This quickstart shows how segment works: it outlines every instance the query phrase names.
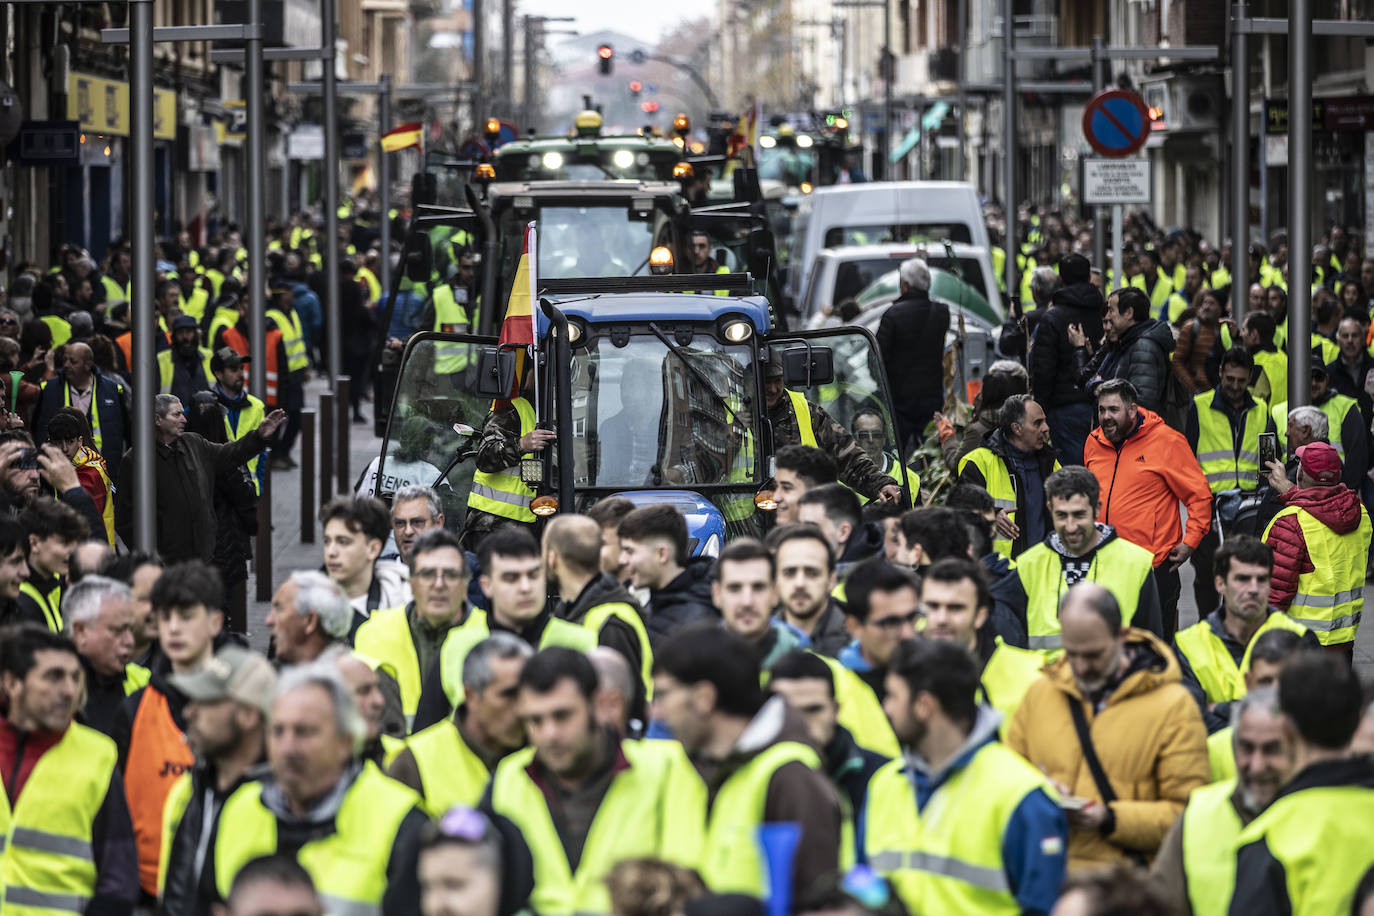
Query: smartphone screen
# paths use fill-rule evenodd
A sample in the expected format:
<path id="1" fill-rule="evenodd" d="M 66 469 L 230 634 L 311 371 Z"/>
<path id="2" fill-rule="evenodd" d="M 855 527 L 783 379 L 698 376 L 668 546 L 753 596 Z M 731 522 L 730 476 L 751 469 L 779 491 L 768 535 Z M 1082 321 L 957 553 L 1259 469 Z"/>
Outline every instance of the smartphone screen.
<path id="1" fill-rule="evenodd" d="M 1259 460 L 1258 481 L 1259 485 L 1263 485 L 1269 473 L 1268 466 L 1269 462 L 1276 461 L 1278 452 L 1277 437 L 1276 433 L 1265 432 L 1258 435 L 1258 452 Z"/>

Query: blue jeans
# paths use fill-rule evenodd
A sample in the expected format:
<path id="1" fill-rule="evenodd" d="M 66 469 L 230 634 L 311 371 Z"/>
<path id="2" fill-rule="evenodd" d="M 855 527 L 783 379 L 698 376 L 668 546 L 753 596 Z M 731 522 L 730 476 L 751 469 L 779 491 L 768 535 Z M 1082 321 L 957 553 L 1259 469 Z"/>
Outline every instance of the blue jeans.
<path id="1" fill-rule="evenodd" d="M 1093 426 L 1094 409 L 1092 403 L 1078 403 L 1055 407 L 1047 412 L 1047 419 L 1053 444 L 1062 465 L 1082 465 L 1084 445 L 1087 437 Z"/>

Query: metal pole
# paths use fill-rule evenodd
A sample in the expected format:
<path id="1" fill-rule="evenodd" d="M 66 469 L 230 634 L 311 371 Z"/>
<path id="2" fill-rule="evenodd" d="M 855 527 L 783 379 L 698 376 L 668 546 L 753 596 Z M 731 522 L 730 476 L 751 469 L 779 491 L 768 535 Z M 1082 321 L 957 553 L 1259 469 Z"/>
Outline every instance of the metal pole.
<path id="1" fill-rule="evenodd" d="M 524 74 L 523 101 L 521 109 L 521 123 L 518 125 L 522 131 L 533 126 L 535 118 L 534 113 L 533 90 L 535 66 L 535 57 L 533 36 L 534 30 L 534 17 L 526 14 L 523 19 L 524 31 L 524 46 L 523 69 Z"/>
<path id="2" fill-rule="evenodd" d="M 473 98 L 473 114 L 475 131 L 479 131 L 485 116 L 478 111 L 478 105 L 487 101 L 486 88 L 484 84 L 485 31 L 484 0 L 472 0 L 473 54 L 471 73 L 471 79 L 475 87 Z"/>
<path id="3" fill-rule="evenodd" d="M 1246 18 L 1246 4 L 1242 2 L 1234 4 L 1232 11 L 1232 163 L 1232 209 L 1231 306 L 1232 318 L 1238 322 L 1243 319 L 1248 299 L 1249 280 L 1248 249 L 1250 237 L 1249 210 L 1249 99 L 1248 34 L 1237 26 Z"/>
<path id="4" fill-rule="evenodd" d="M 891 27 L 891 0 L 883 0 L 884 28 L 883 48 L 884 78 L 883 123 L 882 138 L 881 160 L 883 175 L 889 175 L 890 164 L 889 157 L 892 148 L 891 135 L 893 128 L 893 99 L 895 56 L 892 52 Z"/>
<path id="5" fill-rule="evenodd" d="M 1093 209 L 1093 266 L 1103 271 L 1104 284 L 1107 281 L 1105 258 L 1106 230 L 1104 217 L 1105 209 L 1096 205 Z M 1104 40 L 1101 35 L 1093 35 L 1091 45 L 1091 64 L 1094 96 L 1104 90 L 1106 80 L 1106 62 L 1102 55 Z"/>
<path id="6" fill-rule="evenodd" d="M 1109 289 L 1119 289 L 1126 285 L 1124 271 L 1121 264 L 1123 256 L 1124 212 L 1123 206 L 1118 204 L 1111 207 L 1113 244 L 1112 259 L 1112 275 L 1109 280 L 1104 273 L 1104 281 Z"/>
<path id="7" fill-rule="evenodd" d="M 349 376 L 340 374 L 335 377 L 335 400 L 336 421 L 335 432 L 337 436 L 335 455 L 336 468 L 335 475 L 336 490 L 339 496 L 349 493 L 349 441 L 351 425 L 351 396 L 350 391 L 352 380 Z"/>
<path id="8" fill-rule="evenodd" d="M 1017 153 L 1017 138 L 1015 116 L 1014 0 L 1003 0 L 1003 31 L 1004 35 L 1003 62 L 1003 104 L 1004 184 L 1005 241 L 1006 251 L 1005 264 L 1006 294 L 1014 299 L 1018 295 L 1016 254 L 1018 249 L 1017 204 L 1015 186 L 1015 160 Z"/>
<path id="9" fill-rule="evenodd" d="M 266 354 L 265 255 L 266 251 L 265 228 L 266 181 L 265 176 L 264 74 L 263 42 L 260 36 L 245 41 L 245 91 L 247 123 L 247 227 L 250 351 L 255 357 L 250 364 L 250 390 L 260 397 L 266 396 Z M 248 0 L 248 22 L 254 24 L 262 22 L 262 0 Z"/>
<path id="10" fill-rule="evenodd" d="M 1288 204 L 1289 244 L 1289 275 L 1288 338 L 1289 377 L 1288 410 L 1310 403 L 1311 251 L 1310 199 L 1312 180 L 1312 13 L 1310 0 L 1291 0 L 1289 10 L 1288 60 L 1289 85 L 1289 199 Z"/>
<path id="11" fill-rule="evenodd" d="M 391 288 L 391 187 L 389 154 L 381 147 L 379 138 L 378 152 L 379 162 L 379 200 L 381 225 L 380 230 L 380 244 L 382 255 L 380 261 L 380 281 L 384 296 L 388 295 Z M 391 110 L 391 83 L 389 75 L 382 75 L 380 79 L 382 86 L 379 99 L 380 136 L 390 129 L 392 117 Z"/>
<path id="12" fill-rule="evenodd" d="M 967 94 L 965 88 L 966 72 L 966 59 L 968 48 L 968 0 L 958 0 L 956 16 L 957 20 L 957 32 L 960 37 L 956 76 L 957 82 L 957 103 L 959 115 L 959 157 L 960 161 L 959 180 L 967 181 L 969 173 L 967 136 Z"/>
<path id="13" fill-rule="evenodd" d="M 301 414 L 300 491 L 300 510 L 301 522 L 300 543 L 312 545 L 315 541 L 316 504 L 315 499 L 316 463 L 316 411 L 312 409 L 304 409 Z"/>
<path id="14" fill-rule="evenodd" d="M 272 483 L 272 475 L 269 471 L 262 474 L 257 513 L 256 539 L 254 547 L 255 600 L 261 602 L 271 600 L 273 588 L 272 558 L 273 554 L 272 524 L 273 506 L 271 493 Z"/>
<path id="15" fill-rule="evenodd" d="M 327 334 L 327 362 L 332 379 L 341 374 L 342 344 L 340 309 L 338 224 L 339 186 L 337 135 L 338 116 L 337 103 L 336 46 L 336 0 L 322 0 L 322 27 L 326 52 L 322 67 L 324 106 L 323 143 L 323 167 L 325 180 L 326 290 L 327 301 L 323 304 Z"/>
<path id="16" fill-rule="evenodd" d="M 501 116 L 510 117 L 515 107 L 515 98 L 513 81 L 514 69 L 514 0 L 502 0 L 502 93 L 501 97 L 502 105 Z"/>
<path id="17" fill-rule="evenodd" d="M 156 550 L 154 396 L 157 386 L 155 335 L 158 331 L 152 304 L 155 269 L 154 184 L 154 15 L 153 0 L 133 0 L 128 4 L 130 25 L 131 115 L 133 239 L 132 252 L 132 316 L 134 388 L 133 444 L 134 476 L 134 548 L 151 553 Z"/>

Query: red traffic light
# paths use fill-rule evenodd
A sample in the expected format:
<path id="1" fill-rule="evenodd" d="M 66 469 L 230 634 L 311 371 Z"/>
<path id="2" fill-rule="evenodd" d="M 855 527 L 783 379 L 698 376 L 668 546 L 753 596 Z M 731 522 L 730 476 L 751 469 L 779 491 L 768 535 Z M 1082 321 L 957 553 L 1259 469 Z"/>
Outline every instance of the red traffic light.
<path id="1" fill-rule="evenodd" d="M 602 45 L 598 47 L 597 54 L 603 60 L 610 60 L 613 55 L 613 48 L 609 45 Z"/>
<path id="2" fill-rule="evenodd" d="M 641 110 L 645 113 L 656 113 L 659 109 L 659 102 L 652 100 L 641 102 Z"/>
<path id="3" fill-rule="evenodd" d="M 642 90 L 642 81 L 634 80 L 629 82 L 628 87 L 630 92 L 636 94 L 640 93 Z"/>

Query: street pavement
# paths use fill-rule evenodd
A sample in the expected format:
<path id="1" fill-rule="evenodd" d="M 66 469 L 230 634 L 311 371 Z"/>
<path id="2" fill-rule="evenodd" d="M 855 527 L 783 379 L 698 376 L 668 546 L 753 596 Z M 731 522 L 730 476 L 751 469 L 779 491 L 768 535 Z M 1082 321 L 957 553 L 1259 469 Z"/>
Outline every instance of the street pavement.
<path id="1" fill-rule="evenodd" d="M 313 544 L 301 544 L 300 500 L 302 469 L 271 472 L 271 499 L 274 508 L 272 558 L 269 594 L 295 569 L 319 569 L 322 562 L 322 535 L 315 512 L 310 523 L 315 536 Z M 365 467 L 380 452 L 382 441 L 374 433 L 370 422 L 366 425 L 350 425 L 350 454 L 347 492 L 351 492 L 354 484 Z M 264 622 L 270 609 L 270 600 L 254 601 L 258 570 L 251 568 L 248 589 L 248 619 L 250 640 L 255 649 L 266 651 L 269 635 Z M 1374 624 L 1373 620 L 1360 628 L 1356 641 L 1355 664 L 1362 678 L 1374 676 Z M 1180 628 L 1193 624 L 1200 618 L 1192 592 L 1193 569 L 1186 563 L 1181 573 Z M 307 386 L 306 407 L 318 409 L 318 396 L 328 390 L 325 380 L 315 379 Z M 1366 585 L 1366 604 L 1374 612 L 1374 587 Z M 362 409 L 370 421 L 372 405 L 367 402 Z M 317 494 L 316 506 L 322 505 L 330 497 Z M 299 460 L 302 450 L 298 444 L 294 454 Z M 315 476 L 318 492 L 318 471 Z"/>

